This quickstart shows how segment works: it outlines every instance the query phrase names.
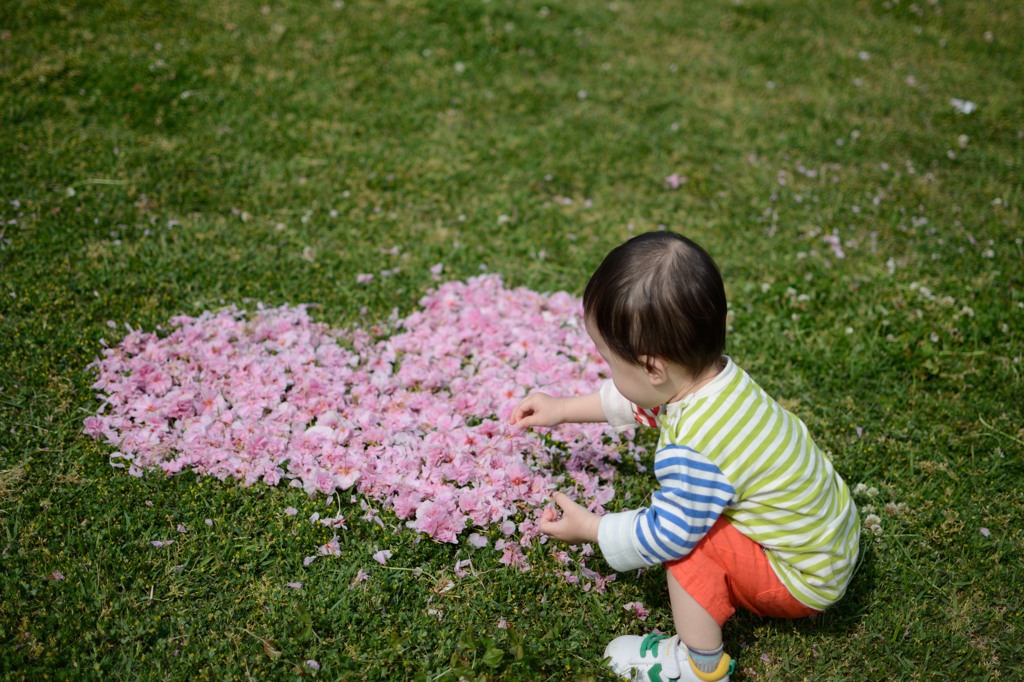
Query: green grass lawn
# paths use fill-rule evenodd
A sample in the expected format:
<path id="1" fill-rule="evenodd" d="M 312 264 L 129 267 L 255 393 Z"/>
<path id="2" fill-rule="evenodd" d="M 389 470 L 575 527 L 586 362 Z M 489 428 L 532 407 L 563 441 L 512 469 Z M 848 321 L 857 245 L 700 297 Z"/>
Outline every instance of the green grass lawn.
<path id="1" fill-rule="evenodd" d="M 332 533 L 305 520 L 328 507 L 292 487 L 239 486 L 193 475 L 131 477 L 107 464 L 111 448 L 83 434 L 83 420 L 97 409 L 89 363 L 129 325 L 151 330 L 175 316 L 233 305 L 316 302 L 315 317 L 338 327 L 414 311 L 440 262 L 446 281 L 499 272 L 509 285 L 577 293 L 608 250 L 633 234 L 666 226 L 704 244 L 722 266 L 733 313 L 729 353 L 807 424 L 848 482 L 876 489 L 857 498 L 881 518 L 882 534 L 864 534 L 862 564 L 844 601 L 815 621 L 790 623 L 739 615 L 726 627 L 727 649 L 739 662 L 735 680 L 1017 679 L 1024 675 L 1024 381 L 1024 228 L 1024 5 L 1006 0 L 645 2 L 476 0 L 208 2 L 15 0 L 0 5 L 0 677 L 7 679 L 605 679 L 599 655 L 612 636 L 672 626 L 662 571 L 620 576 L 603 595 L 566 584 L 547 549 L 533 551 L 528 574 L 507 569 L 489 548 L 473 553 L 474 572 L 446 587 L 467 547 L 425 541 L 386 513 L 384 527 L 354 519 L 341 537 L 342 556 L 303 567 L 302 558 Z M 626 468 L 615 486 L 639 500 L 654 482 L 650 474 Z M 640 623 L 621 607 L 640 600 L 652 613 Z M 368 559 L 384 542 L 395 554 L 385 567 Z M 394 272 L 357 286 L 357 274 Z M 348 589 L 359 568 L 371 577 Z"/>

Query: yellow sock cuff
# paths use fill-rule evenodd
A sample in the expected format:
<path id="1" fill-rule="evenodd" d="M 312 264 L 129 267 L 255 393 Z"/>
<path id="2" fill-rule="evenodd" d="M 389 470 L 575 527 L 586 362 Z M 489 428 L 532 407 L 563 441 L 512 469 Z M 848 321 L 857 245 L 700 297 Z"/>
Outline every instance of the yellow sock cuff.
<path id="1" fill-rule="evenodd" d="M 732 667 L 732 660 L 728 654 L 724 654 L 715 670 L 709 673 L 703 671 L 696 667 L 691 658 L 689 661 L 692 671 L 696 674 L 698 678 L 707 682 L 715 682 L 723 678 L 727 675 L 731 673 Z"/>

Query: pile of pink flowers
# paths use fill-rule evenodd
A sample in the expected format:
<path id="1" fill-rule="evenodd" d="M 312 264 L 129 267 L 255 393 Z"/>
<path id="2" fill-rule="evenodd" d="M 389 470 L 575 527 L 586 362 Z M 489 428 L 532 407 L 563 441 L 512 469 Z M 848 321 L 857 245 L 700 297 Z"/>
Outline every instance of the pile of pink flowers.
<path id="1" fill-rule="evenodd" d="M 204 475 L 274 486 L 285 480 L 311 494 L 329 495 L 349 490 L 377 502 L 418 531 L 438 541 L 454 543 L 463 531 L 517 523 L 519 541 L 496 543 L 505 563 L 526 567 L 521 547 L 538 535 L 532 519 L 554 489 L 568 489 L 598 512 L 612 498 L 611 480 L 620 457 L 618 437 L 605 425 L 566 425 L 545 433 L 509 427 L 506 419 L 518 401 L 533 389 L 571 395 L 596 389 L 606 372 L 582 325 L 580 300 L 566 293 L 540 294 L 524 288 L 507 289 L 499 276 L 489 275 L 442 285 L 422 299 L 420 309 L 399 320 L 395 314 L 384 328 L 336 330 L 311 319 L 306 306 L 260 307 L 249 313 L 232 307 L 191 317 L 175 317 L 167 334 L 132 331 L 94 363 L 101 408 L 85 421 L 85 432 L 116 447 L 110 462 L 136 475 L 152 468 L 172 474 L 188 469 Z"/>

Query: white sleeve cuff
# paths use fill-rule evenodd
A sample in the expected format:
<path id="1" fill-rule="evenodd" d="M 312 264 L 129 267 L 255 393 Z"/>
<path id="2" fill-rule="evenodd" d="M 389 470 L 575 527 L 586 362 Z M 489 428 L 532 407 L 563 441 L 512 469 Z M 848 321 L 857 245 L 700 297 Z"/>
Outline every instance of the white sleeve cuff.
<path id="1" fill-rule="evenodd" d="M 598 532 L 598 544 L 607 563 L 615 570 L 621 572 L 647 567 L 653 564 L 641 555 L 634 544 L 636 518 L 642 510 L 638 509 L 624 512 L 607 514 L 601 517 Z"/>
<path id="2" fill-rule="evenodd" d="M 618 392 L 612 380 L 608 379 L 603 384 L 600 390 L 601 405 L 608 423 L 617 430 L 623 430 L 637 426 L 632 403 Z"/>

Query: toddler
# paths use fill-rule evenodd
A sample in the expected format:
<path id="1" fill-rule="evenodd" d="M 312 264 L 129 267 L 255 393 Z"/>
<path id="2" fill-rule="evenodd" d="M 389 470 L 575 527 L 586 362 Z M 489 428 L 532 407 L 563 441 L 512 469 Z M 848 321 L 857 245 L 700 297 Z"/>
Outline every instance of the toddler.
<path id="1" fill-rule="evenodd" d="M 509 421 L 521 427 L 553 426 L 567 422 L 606 422 L 623 429 L 638 422 L 661 429 L 653 468 L 658 484 L 647 507 L 598 517 L 557 491 L 552 498 L 562 513 L 547 508 L 541 516 L 540 531 L 566 543 L 597 542 L 607 563 L 618 572 L 664 563 L 676 635 L 623 636 L 612 641 L 604 651 L 616 673 L 642 680 L 727 681 L 735 665 L 723 650 L 722 626 L 738 607 L 769 617 L 796 618 L 819 613 L 843 596 L 857 562 L 859 519 L 848 488 L 824 453 L 814 444 L 803 422 L 780 406 L 725 354 L 727 301 L 719 269 L 709 255 L 695 243 L 670 231 L 639 235 L 612 251 L 589 280 L 583 300 L 586 329 L 610 369 L 611 379 L 592 394 L 564 398 L 533 392 L 514 409 Z"/>

